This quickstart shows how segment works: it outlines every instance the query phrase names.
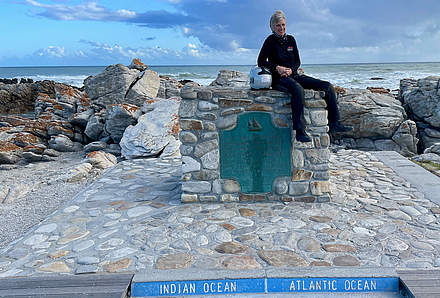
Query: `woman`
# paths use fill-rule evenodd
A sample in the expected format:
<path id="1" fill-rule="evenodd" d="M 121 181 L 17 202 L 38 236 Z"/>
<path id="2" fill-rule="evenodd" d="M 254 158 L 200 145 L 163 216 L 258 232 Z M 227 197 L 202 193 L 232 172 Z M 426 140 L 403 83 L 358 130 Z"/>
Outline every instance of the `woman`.
<path id="1" fill-rule="evenodd" d="M 307 76 L 298 74 L 298 69 L 300 65 L 300 59 L 296 42 L 293 36 L 286 34 L 286 19 L 285 14 L 278 9 L 272 16 L 270 20 L 270 26 L 273 33 L 267 37 L 260 51 L 258 59 L 258 66 L 268 68 L 272 74 L 272 88 L 282 91 L 287 92 L 291 95 L 291 101 L 293 128 L 296 132 L 296 140 L 302 142 L 308 142 L 312 141 L 305 131 L 304 114 L 304 88 L 325 91 L 325 100 L 327 104 L 330 132 L 347 132 L 353 128 L 344 126 L 339 121 L 339 113 L 336 100 L 336 95 L 332 85 L 328 82 L 320 80 Z"/>

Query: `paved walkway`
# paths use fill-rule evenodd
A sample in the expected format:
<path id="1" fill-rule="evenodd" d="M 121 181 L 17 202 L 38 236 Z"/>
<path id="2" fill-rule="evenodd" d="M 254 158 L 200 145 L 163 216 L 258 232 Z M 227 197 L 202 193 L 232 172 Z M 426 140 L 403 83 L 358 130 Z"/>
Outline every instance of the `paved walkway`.
<path id="1" fill-rule="evenodd" d="M 105 172 L 101 178 L 80 193 L 68 204 L 19 240 L 0 251 L 0 278 L 14 276 L 32 276 L 50 273 L 139 272 L 145 272 L 154 269 L 234 269 L 246 270 L 306 266 L 398 267 L 403 268 L 432 268 L 440 266 L 440 207 L 427 199 L 423 193 L 382 163 L 373 153 L 341 150 L 331 156 L 331 182 L 332 202 L 323 204 L 291 203 L 223 204 L 180 204 L 180 159 L 149 159 L 125 161 Z"/>

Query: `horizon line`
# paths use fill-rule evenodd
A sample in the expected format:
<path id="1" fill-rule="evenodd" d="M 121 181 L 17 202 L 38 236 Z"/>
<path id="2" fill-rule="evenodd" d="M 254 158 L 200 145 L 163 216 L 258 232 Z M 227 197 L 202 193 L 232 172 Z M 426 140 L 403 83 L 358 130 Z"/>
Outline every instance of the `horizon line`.
<path id="1" fill-rule="evenodd" d="M 305 63 L 300 66 L 319 65 L 342 65 L 377 64 L 403 64 L 426 63 L 440 63 L 440 61 L 415 61 L 411 62 L 351 62 L 329 63 Z M 37 65 L 19 66 L 0 66 L 0 68 L 30 68 L 34 67 L 39 68 L 45 68 L 68 67 L 106 67 L 110 65 L 121 64 L 124 63 L 113 63 L 115 64 L 99 65 L 43 65 L 35 66 Z M 159 64 L 157 65 L 146 65 L 149 67 L 178 67 L 199 66 L 251 66 L 257 64 Z"/>

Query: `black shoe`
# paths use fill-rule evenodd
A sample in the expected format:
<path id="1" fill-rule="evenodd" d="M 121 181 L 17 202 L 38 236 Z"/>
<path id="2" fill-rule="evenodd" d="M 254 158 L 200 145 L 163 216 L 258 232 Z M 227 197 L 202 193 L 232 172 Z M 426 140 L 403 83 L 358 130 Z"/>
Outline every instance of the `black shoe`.
<path id="1" fill-rule="evenodd" d="M 353 130 L 353 127 L 349 126 L 345 126 L 339 122 L 335 123 L 331 123 L 329 126 L 330 133 L 341 133 L 348 132 Z"/>
<path id="2" fill-rule="evenodd" d="M 311 142 L 311 138 L 303 131 L 301 130 L 297 130 L 296 133 L 296 137 L 295 137 L 297 141 L 302 142 Z"/>

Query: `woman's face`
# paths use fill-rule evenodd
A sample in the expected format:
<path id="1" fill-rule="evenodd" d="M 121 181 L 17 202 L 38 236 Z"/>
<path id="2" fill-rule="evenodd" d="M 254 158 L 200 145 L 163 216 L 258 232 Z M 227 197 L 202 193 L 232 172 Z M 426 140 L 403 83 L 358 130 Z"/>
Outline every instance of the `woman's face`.
<path id="1" fill-rule="evenodd" d="M 277 23 L 276 23 L 275 27 L 275 31 L 278 35 L 283 36 L 285 34 L 286 30 L 286 23 L 284 19 L 282 19 L 282 20 Z"/>

